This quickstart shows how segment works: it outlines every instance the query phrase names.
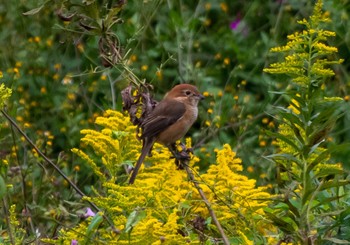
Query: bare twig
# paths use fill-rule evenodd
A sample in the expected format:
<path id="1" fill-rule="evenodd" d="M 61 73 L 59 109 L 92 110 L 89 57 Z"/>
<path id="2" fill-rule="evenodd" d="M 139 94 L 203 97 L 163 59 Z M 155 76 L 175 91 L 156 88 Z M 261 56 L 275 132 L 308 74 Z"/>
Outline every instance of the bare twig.
<path id="1" fill-rule="evenodd" d="M 190 180 L 194 185 L 205 204 L 213 221 L 217 228 L 223 240 L 223 242 L 225 245 L 229 245 L 230 243 L 220 223 L 217 218 L 215 213 L 209 201 L 206 197 L 202 189 L 199 185 L 195 178 L 193 173 L 188 165 L 188 160 L 184 160 L 183 159 L 182 164 L 186 171 Z"/>
<path id="2" fill-rule="evenodd" d="M 41 151 L 32 141 L 23 131 L 15 121 L 3 110 L 1 110 L 1 112 L 5 117 L 18 131 L 26 140 L 40 156 L 56 170 L 69 184 L 81 197 L 86 197 L 86 196 L 79 188 L 76 184 L 67 177 L 61 169 L 44 154 Z M 119 234 L 121 232 L 117 229 L 116 229 L 112 221 L 104 214 L 103 215 L 104 219 L 108 222 L 111 227 L 113 231 Z M 94 203 L 88 200 L 85 200 L 98 212 L 102 211 L 94 204 Z"/>
<path id="3" fill-rule="evenodd" d="M 181 148 L 182 148 L 180 152 L 177 147 L 169 147 L 169 149 L 174 156 L 176 160 L 176 164 L 181 168 L 185 169 L 190 180 L 194 185 L 205 204 L 213 221 L 219 232 L 225 245 L 229 245 L 230 243 L 219 221 L 218 220 L 209 200 L 206 197 L 202 189 L 199 185 L 197 180 L 196 180 L 192 171 L 189 166 L 189 162 L 190 158 L 189 152 L 193 152 L 191 148 L 186 148 L 185 144 L 180 144 Z"/>

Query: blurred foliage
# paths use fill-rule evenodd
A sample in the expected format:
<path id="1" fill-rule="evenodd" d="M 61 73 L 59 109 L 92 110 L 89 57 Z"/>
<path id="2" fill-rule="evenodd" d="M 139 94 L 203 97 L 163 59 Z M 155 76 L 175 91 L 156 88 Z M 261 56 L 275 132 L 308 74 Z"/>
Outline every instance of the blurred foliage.
<path id="1" fill-rule="evenodd" d="M 322 0 L 317 0 L 312 15 L 307 19 L 303 19 L 297 22 L 303 26 L 302 30 L 289 35 L 287 44 L 283 46 L 272 48 L 271 51 L 284 53 L 284 61 L 271 64 L 269 68 L 263 70 L 268 73 L 289 75 L 291 83 L 287 90 L 276 92 L 287 99 L 290 105 L 288 108 L 276 106 L 276 117 L 280 121 L 278 133 L 267 131 L 268 135 L 276 138 L 277 152 L 269 157 L 275 162 L 278 170 L 277 178 L 278 192 L 282 194 L 266 211 L 267 215 L 284 234 L 286 241 L 303 244 L 324 244 L 328 242 L 343 243 L 350 243 L 348 239 L 350 233 L 345 220 L 341 217 L 348 214 L 350 210 L 347 204 L 349 201 L 348 186 L 350 182 L 348 174 L 344 171 L 341 163 L 334 164 L 331 154 L 336 151 L 343 151 L 349 148 L 350 144 L 339 144 L 335 146 L 326 142 L 333 140 L 329 137 L 329 133 L 339 118 L 344 100 L 338 96 L 327 97 L 325 81 L 336 74 L 329 66 L 342 64 L 343 60 L 333 58 L 339 49 L 328 44 L 328 40 L 336 35 L 334 32 L 327 30 L 327 25 L 331 20 L 328 13 L 322 10 L 323 5 Z M 334 214 L 340 214 L 339 219 L 334 217 Z"/>
<path id="2" fill-rule="evenodd" d="M 207 98 L 200 107 L 199 119 L 189 133 L 193 138 L 195 153 L 201 160 L 198 164 L 204 172 L 215 159 L 214 150 L 227 142 L 243 161 L 248 176 L 257 180 L 260 185 L 276 185 L 276 166 L 262 157 L 276 151 L 275 140 L 265 133 L 266 129 L 276 131 L 279 123 L 273 118 L 275 105 L 288 106 L 289 100 L 268 91 L 283 91 L 288 87 L 287 76 L 277 77 L 263 73 L 263 68 L 276 61 L 275 55 L 269 54 L 269 49 L 285 42 L 285 37 L 301 28 L 296 22 L 311 15 L 314 1 L 301 0 L 233 1 L 153 1 L 72 0 L 44 1 L 20 0 L 0 2 L 0 61 L 1 83 L 12 89 L 12 95 L 6 108 L 44 153 L 56 161 L 58 166 L 88 194 L 97 178 L 88 167 L 70 153 L 69 149 L 79 146 L 81 128 L 97 128 L 93 121 L 108 108 L 121 110 L 120 90 L 124 88 L 130 79 L 144 79 L 152 84 L 157 100 L 176 83 L 190 81 L 198 86 Z M 84 207 L 60 176 L 30 149 L 20 136 L 1 117 L 0 140 L 0 156 L 2 161 L 1 176 L 8 185 L 3 207 L 14 202 L 22 224 L 31 239 L 38 233 L 55 238 L 58 226 L 66 226 L 78 220 Z M 341 58 L 349 57 L 350 36 L 349 25 L 350 2 L 346 0 L 332 0 L 324 2 L 324 10 L 334 19 L 327 27 L 338 34 L 328 41 L 339 50 L 337 55 Z M 325 81 L 326 97 L 339 96 L 347 102 L 350 98 L 348 72 L 350 64 L 346 58 L 342 64 L 334 67 L 335 75 Z M 342 113 L 330 134 L 330 145 L 336 145 L 347 141 L 350 136 L 348 103 L 342 103 L 338 108 Z M 349 169 L 350 150 L 334 153 L 334 159 L 344 163 L 344 169 Z"/>

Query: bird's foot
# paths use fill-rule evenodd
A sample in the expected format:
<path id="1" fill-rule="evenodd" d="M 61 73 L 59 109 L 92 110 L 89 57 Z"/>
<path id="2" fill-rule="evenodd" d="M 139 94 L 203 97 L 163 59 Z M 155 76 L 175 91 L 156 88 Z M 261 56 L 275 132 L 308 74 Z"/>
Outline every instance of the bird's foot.
<path id="1" fill-rule="evenodd" d="M 184 169 L 184 164 L 191 159 L 190 153 L 193 153 L 193 149 L 191 148 L 186 148 L 185 144 L 181 143 L 177 146 L 175 145 L 177 144 L 171 144 L 173 145 L 169 146 L 169 149 L 173 155 L 172 159 L 173 158 L 175 158 L 175 163 L 178 169 Z"/>

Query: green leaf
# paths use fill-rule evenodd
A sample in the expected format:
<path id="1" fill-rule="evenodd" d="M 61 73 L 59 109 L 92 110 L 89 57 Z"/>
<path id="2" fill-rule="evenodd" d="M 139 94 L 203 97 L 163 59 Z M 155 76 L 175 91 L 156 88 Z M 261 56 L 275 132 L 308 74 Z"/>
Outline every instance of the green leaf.
<path id="1" fill-rule="evenodd" d="M 346 240 L 339 239 L 335 238 L 327 238 L 323 239 L 326 240 L 336 244 L 350 244 L 350 241 Z"/>
<path id="2" fill-rule="evenodd" d="M 111 25 L 115 24 L 116 18 L 116 17 L 121 10 L 121 7 L 119 6 L 117 7 L 116 7 L 109 9 L 108 13 L 105 19 L 105 26 L 106 24 L 108 29 L 109 27 L 110 29 Z"/>
<path id="3" fill-rule="evenodd" d="M 278 203 L 278 204 L 274 206 L 274 209 L 278 209 L 287 210 L 289 209 L 288 205 L 282 202 Z"/>
<path id="4" fill-rule="evenodd" d="M 0 199 L 1 199 L 6 195 L 7 191 L 6 184 L 2 176 L 0 174 Z"/>
<path id="5" fill-rule="evenodd" d="M 210 230 L 210 225 L 212 222 L 212 217 L 208 217 L 205 222 L 205 223 Z"/>
<path id="6" fill-rule="evenodd" d="M 293 113 L 288 111 L 289 112 L 284 112 L 280 113 L 281 116 L 288 121 L 290 126 L 293 126 L 294 129 L 296 124 L 297 125 L 302 128 L 304 127 L 304 124 L 303 123 L 298 116 Z"/>
<path id="7" fill-rule="evenodd" d="M 281 218 L 272 213 L 268 212 L 265 212 L 268 218 L 280 229 L 284 232 L 288 234 L 294 233 L 295 231 L 295 227 L 297 227 L 293 220 L 291 218 L 287 217 L 285 217 Z"/>
<path id="8" fill-rule="evenodd" d="M 33 15 L 34 15 L 41 11 L 41 10 L 45 5 L 47 2 L 42 5 L 36 8 L 31 10 L 24 13 L 22 14 L 26 16 Z"/>
<path id="9" fill-rule="evenodd" d="M 170 13 L 170 17 L 174 25 L 174 26 L 179 27 L 183 27 L 184 25 L 183 20 L 179 12 L 177 11 L 171 10 Z"/>
<path id="10" fill-rule="evenodd" d="M 323 205 L 331 203 L 332 201 L 336 201 L 345 196 L 345 195 L 341 196 L 335 196 L 323 199 L 324 200 L 319 200 L 319 203 L 311 207 L 311 211 L 313 209 L 315 209 Z M 343 212 L 343 210 L 340 211 Z"/>
<path id="11" fill-rule="evenodd" d="M 191 208 L 191 204 L 189 200 L 187 200 L 185 201 L 180 203 L 179 206 L 182 208 L 186 209 L 190 209 Z"/>
<path id="12" fill-rule="evenodd" d="M 324 168 L 326 169 L 322 169 L 318 170 L 316 174 L 315 175 L 316 178 L 320 178 L 327 177 L 333 175 L 340 175 L 344 173 L 345 172 L 341 169 L 339 169 L 333 168 L 335 169 L 328 168 Z"/>
<path id="13" fill-rule="evenodd" d="M 91 240 L 92 240 L 92 236 L 97 232 L 94 231 L 96 231 L 103 220 L 103 217 L 99 214 L 97 213 L 92 219 L 86 231 L 85 244 L 90 244 Z"/>
<path id="14" fill-rule="evenodd" d="M 299 159 L 295 157 L 291 154 L 285 153 L 280 153 L 276 154 L 273 154 L 266 156 L 263 157 L 269 159 L 286 160 L 298 162 L 299 160 Z"/>
<path id="15" fill-rule="evenodd" d="M 286 143 L 296 150 L 298 153 L 300 150 L 296 144 L 291 140 L 287 137 L 278 133 L 275 133 L 268 130 L 266 130 L 265 133 L 269 136 L 279 139 Z"/>
<path id="16" fill-rule="evenodd" d="M 325 159 L 327 158 L 327 156 L 334 152 L 347 151 L 350 147 L 350 143 L 346 143 L 348 144 L 344 144 L 333 146 L 331 146 L 320 154 L 315 160 L 308 165 L 307 172 L 313 171 L 312 170 L 316 165 L 320 163 Z"/>
<path id="17" fill-rule="evenodd" d="M 347 185 L 350 183 L 350 180 L 341 180 L 333 181 L 335 180 L 331 180 L 325 183 L 321 186 L 320 190 L 324 190 L 336 187 L 339 187 Z"/>
<path id="18" fill-rule="evenodd" d="M 133 227 L 140 221 L 146 217 L 146 212 L 143 210 L 134 210 L 129 216 L 126 223 L 125 227 L 125 231 L 126 233 L 132 230 Z"/>

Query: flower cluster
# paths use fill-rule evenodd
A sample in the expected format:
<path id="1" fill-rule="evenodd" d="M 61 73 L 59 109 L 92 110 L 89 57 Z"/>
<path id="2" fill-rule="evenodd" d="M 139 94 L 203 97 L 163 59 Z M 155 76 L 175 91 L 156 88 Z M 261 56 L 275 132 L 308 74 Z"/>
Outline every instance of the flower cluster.
<path id="1" fill-rule="evenodd" d="M 331 20 L 322 12 L 322 1 L 318 1 L 315 6 L 313 14 L 310 18 L 310 21 L 304 19 L 297 22 L 300 24 L 305 26 L 307 29 L 287 36 L 288 40 L 289 40 L 285 46 L 272 48 L 271 52 L 280 52 L 287 53 L 283 62 L 280 62 L 271 64 L 269 68 L 264 69 L 265 72 L 277 74 L 285 74 L 289 75 L 293 78 L 292 81 L 298 85 L 304 87 L 309 86 L 312 81 L 312 83 L 319 82 L 316 78 L 334 76 L 334 71 L 328 67 L 334 64 L 339 64 L 343 62 L 343 59 L 335 60 L 321 59 L 327 55 L 334 54 L 339 50 L 335 47 L 329 46 L 326 42 L 329 37 L 335 36 L 335 32 L 324 30 L 320 24 L 328 22 Z"/>
<path id="2" fill-rule="evenodd" d="M 0 84 L 0 108 L 2 108 L 6 100 L 10 97 L 12 92 L 11 89 L 5 87 L 4 83 Z"/>
<path id="3" fill-rule="evenodd" d="M 136 137 L 135 130 L 128 117 L 117 111 L 108 110 L 103 117 L 96 118 L 96 124 L 101 126 L 101 130 L 81 130 L 84 135 L 81 141 L 85 150 L 73 149 L 93 170 L 98 177 L 105 192 L 95 190 L 97 196 L 84 198 L 94 203 L 108 214 L 117 229 L 122 231 L 118 234 L 114 233 L 108 228 L 95 228 L 95 235 L 90 237 L 91 241 L 101 241 L 111 244 L 143 244 L 146 240 L 148 244 L 182 244 L 190 242 L 196 244 L 201 240 L 213 239 L 219 236 L 207 210 L 196 190 L 188 179 L 185 171 L 178 170 L 173 161 L 169 160 L 171 156 L 169 150 L 160 145 L 155 145 L 151 157 L 146 158 L 144 166 L 140 171 L 134 185 L 127 185 L 127 175 L 120 170 L 137 160 L 140 150 L 140 144 Z M 241 161 L 231 149 L 229 145 L 224 145 L 223 150 L 217 150 L 217 161 L 211 165 L 206 173 L 198 175 L 203 189 L 217 214 L 219 220 L 228 232 L 230 236 L 235 237 L 240 241 L 252 241 L 259 236 L 264 238 L 271 227 L 264 217 L 263 207 L 267 207 L 269 195 L 264 187 L 256 188 L 255 180 L 249 179 L 240 173 L 242 169 Z M 60 230 L 59 241 L 65 243 L 86 241 L 86 233 L 92 225 L 96 216 L 92 216 L 72 229 Z M 191 157 L 190 166 L 198 173 L 198 168 L 193 165 L 200 160 L 196 157 Z M 186 144 L 190 147 L 191 141 L 187 140 Z M 91 153 L 87 148 L 93 149 Z"/>

